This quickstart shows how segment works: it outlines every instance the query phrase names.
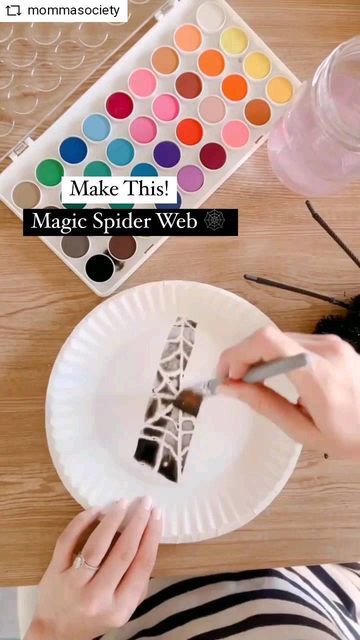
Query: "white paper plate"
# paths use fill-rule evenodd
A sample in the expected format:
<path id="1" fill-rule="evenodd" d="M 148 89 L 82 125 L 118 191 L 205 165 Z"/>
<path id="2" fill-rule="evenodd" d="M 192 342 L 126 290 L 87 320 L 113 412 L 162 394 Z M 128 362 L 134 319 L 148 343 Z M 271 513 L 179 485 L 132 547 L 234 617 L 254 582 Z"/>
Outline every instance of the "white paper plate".
<path id="1" fill-rule="evenodd" d="M 238 296 L 215 287 L 195 282 L 168 281 L 150 283 L 120 293 L 96 307 L 74 330 L 59 353 L 50 378 L 46 402 L 46 425 L 49 447 L 58 474 L 73 497 L 84 507 L 98 505 L 102 507 L 124 496 L 131 500 L 149 493 L 165 513 L 164 542 L 191 542 L 217 536 L 243 526 L 267 507 L 285 485 L 295 467 L 301 448 L 274 425 L 237 400 L 218 396 L 205 400 L 194 425 L 185 465 L 177 482 L 171 481 L 156 470 L 134 459 L 155 377 L 167 337 L 178 317 L 196 322 L 196 328 L 188 331 L 188 337 L 194 341 L 190 357 L 185 360 L 181 385 L 211 377 L 214 373 L 219 354 L 227 347 L 241 340 L 270 321 L 262 312 Z M 291 400 L 297 399 L 293 387 L 284 375 L 271 381 L 271 386 Z"/>

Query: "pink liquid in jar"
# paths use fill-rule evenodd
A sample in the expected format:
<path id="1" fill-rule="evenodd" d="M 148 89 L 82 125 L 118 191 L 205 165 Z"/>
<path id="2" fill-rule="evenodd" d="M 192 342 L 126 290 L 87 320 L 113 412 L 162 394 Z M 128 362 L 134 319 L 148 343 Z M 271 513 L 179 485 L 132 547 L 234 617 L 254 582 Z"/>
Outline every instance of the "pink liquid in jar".
<path id="1" fill-rule="evenodd" d="M 268 142 L 268 151 L 270 163 L 275 174 L 282 183 L 291 190 L 306 196 L 321 196 L 338 192 L 350 182 L 360 177 L 360 37 L 356 37 L 338 47 L 322 64 L 317 71 L 312 82 L 306 82 L 301 88 L 288 110 L 275 126 L 270 135 Z"/>

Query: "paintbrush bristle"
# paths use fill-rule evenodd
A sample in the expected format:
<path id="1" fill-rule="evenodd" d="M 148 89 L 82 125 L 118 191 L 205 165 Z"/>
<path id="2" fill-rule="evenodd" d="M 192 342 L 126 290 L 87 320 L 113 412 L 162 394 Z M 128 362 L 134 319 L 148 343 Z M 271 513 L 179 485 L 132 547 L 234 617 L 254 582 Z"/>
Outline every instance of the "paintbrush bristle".
<path id="1" fill-rule="evenodd" d="M 191 389 L 183 389 L 178 395 L 174 401 L 174 406 L 184 412 L 195 417 L 197 417 L 203 398 L 201 394 L 195 392 Z"/>

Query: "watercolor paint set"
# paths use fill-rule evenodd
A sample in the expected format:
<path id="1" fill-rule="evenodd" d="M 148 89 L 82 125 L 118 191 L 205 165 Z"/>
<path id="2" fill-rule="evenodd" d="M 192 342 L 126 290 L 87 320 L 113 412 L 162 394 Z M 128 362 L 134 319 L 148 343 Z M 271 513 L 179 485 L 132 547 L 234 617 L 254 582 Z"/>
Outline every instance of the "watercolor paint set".
<path id="1" fill-rule="evenodd" d="M 20 218 L 23 208 L 37 207 L 84 208 L 80 203 L 74 207 L 61 202 L 61 180 L 63 176 L 176 176 L 178 184 L 177 202 L 169 205 L 154 203 L 154 208 L 168 209 L 182 207 L 197 208 L 265 141 L 274 123 L 282 114 L 300 84 L 298 80 L 230 6 L 224 0 L 180 0 L 157 11 L 155 24 L 120 58 L 60 117 L 34 141 L 27 138 L 23 153 L 12 155 L 13 161 L 0 176 L 0 197 Z M 107 296 L 116 290 L 167 238 L 129 236 L 108 238 L 50 237 L 41 238 L 98 295 Z M 116 210 L 133 208 L 125 202 L 108 206 Z"/>

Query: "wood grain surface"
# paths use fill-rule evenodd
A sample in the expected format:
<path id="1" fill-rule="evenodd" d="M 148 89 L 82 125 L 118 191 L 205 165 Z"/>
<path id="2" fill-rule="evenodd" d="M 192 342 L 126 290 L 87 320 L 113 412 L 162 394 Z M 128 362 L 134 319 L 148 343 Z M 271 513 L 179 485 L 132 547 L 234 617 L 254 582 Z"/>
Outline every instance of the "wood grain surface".
<path id="1" fill-rule="evenodd" d="M 65 490 L 55 472 L 47 448 L 44 425 L 44 401 L 49 373 L 61 345 L 78 322 L 101 301 L 37 238 L 23 238 L 20 221 L 0 203 L 0 289 L 1 293 L 0 336 L 1 383 L 0 390 L 0 585 L 34 584 L 38 582 L 49 560 L 57 536 L 79 508 Z M 241 276 L 246 272 L 281 280 L 339 297 L 349 297 L 359 292 L 359 270 L 311 219 L 304 205 L 304 199 L 285 190 L 272 175 L 266 158 L 266 149 L 262 148 L 214 194 L 208 204 L 215 207 L 238 207 L 240 212 L 240 234 L 238 238 L 172 238 L 126 283 L 126 287 L 161 279 L 193 279 L 223 287 L 244 297 L 264 311 L 284 330 L 311 331 L 322 314 L 338 310 L 327 304 L 293 294 L 246 283 Z M 186 575 L 235 569 L 356 560 L 360 559 L 360 463 L 331 460 L 310 452 L 304 452 L 292 478 L 283 492 L 265 512 L 244 528 L 227 536 L 195 545 L 165 546 L 161 548 L 156 568 L 156 575 Z M 231 3 L 302 80 L 311 75 L 320 61 L 340 42 L 360 32 L 360 6 L 357 0 L 330 1 L 294 0 L 237 0 Z M 337 197 L 317 199 L 313 204 L 355 252 L 360 253 L 359 205 L 360 187 L 359 182 Z"/>

